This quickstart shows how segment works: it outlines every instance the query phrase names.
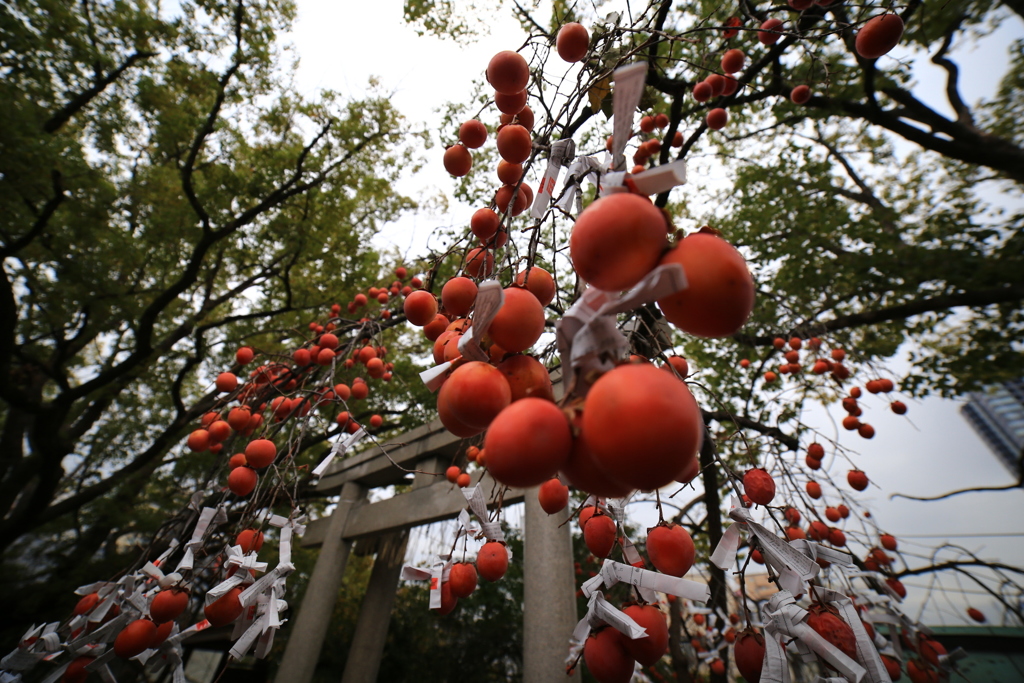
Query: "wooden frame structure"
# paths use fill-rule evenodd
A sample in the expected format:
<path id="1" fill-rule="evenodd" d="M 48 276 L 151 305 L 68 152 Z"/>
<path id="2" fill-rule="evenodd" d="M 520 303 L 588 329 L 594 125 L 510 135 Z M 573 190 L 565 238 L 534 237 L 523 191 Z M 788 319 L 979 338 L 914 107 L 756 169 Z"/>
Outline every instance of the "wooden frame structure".
<path id="1" fill-rule="evenodd" d="M 340 497 L 332 515 L 310 522 L 301 544 L 321 550 L 295 621 L 275 683 L 307 683 L 311 682 L 353 541 L 376 538 L 376 557 L 341 680 L 345 683 L 370 683 L 376 680 L 411 528 L 455 517 L 467 506 L 464 498 L 442 475 L 459 452 L 462 440 L 448 432 L 438 420 L 413 430 L 396 440 L 402 443 L 385 453 L 377 446 L 332 464 L 315 488 L 320 495 Z M 576 623 L 574 568 L 569 525 L 559 526 L 563 517 L 544 514 L 533 491 L 514 489 L 504 494 L 503 505 L 524 502 L 524 557 L 513 560 L 524 562 L 524 633 L 523 680 L 532 683 L 578 681 L 578 671 L 572 678 L 565 675 L 568 640 Z M 417 471 L 410 490 L 380 502 L 369 503 L 367 495 L 374 488 L 409 483 L 405 472 L 394 465 Z M 489 486 L 492 481 L 482 470 L 473 475 L 473 485 Z"/>

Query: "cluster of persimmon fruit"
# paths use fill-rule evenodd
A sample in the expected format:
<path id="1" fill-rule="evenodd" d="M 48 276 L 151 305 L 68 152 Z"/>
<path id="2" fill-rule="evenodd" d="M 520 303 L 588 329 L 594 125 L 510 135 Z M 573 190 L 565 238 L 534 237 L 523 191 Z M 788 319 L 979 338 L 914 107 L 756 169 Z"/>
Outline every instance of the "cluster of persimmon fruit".
<path id="1" fill-rule="evenodd" d="M 232 370 L 220 373 L 214 383 L 216 390 L 226 395 L 218 402 L 219 407 L 203 415 L 199 427 L 188 434 L 187 445 L 191 451 L 220 453 L 235 437 L 248 438 L 272 425 L 292 419 L 304 418 L 314 409 L 333 411 L 342 407 L 333 418 L 343 430 L 352 433 L 364 426 L 373 430 L 382 426 L 384 418 L 375 414 L 370 416 L 366 425 L 359 424 L 348 411 L 347 402 L 366 399 L 370 391 L 367 379 L 357 375 L 347 382 L 329 384 L 334 375 L 316 371 L 329 366 L 346 370 L 362 369 L 370 379 L 392 380 L 393 364 L 386 360 L 387 348 L 373 342 L 372 335 L 362 336 L 343 346 L 336 332 L 341 321 L 342 305 L 335 303 L 330 308 L 325 322 L 309 322 L 310 338 L 293 350 L 289 362 L 275 355 L 251 371 L 243 384 L 235 373 L 255 360 L 258 351 L 248 346 L 240 347 L 235 354 L 236 366 Z M 248 496 L 257 487 L 260 471 L 273 464 L 278 458 L 277 446 L 271 438 L 255 438 L 230 457 L 227 486 L 236 496 Z M 422 286 L 422 280 L 413 276 L 406 285 L 407 268 L 395 268 L 397 279 L 389 285 L 371 288 L 357 294 L 346 307 L 351 314 L 371 305 L 380 305 L 379 319 L 391 319 L 393 301 L 410 295 Z M 359 322 L 366 328 L 372 319 L 364 316 Z"/>
<path id="2" fill-rule="evenodd" d="M 187 609 L 191 596 L 183 580 L 167 586 L 150 576 L 142 587 L 146 590 L 146 609 L 122 628 L 113 641 L 113 650 L 116 656 L 123 659 L 130 659 L 149 649 L 158 649 L 172 633 L 175 623 Z M 104 599 L 99 592 L 91 592 L 81 597 L 72 611 L 72 617 L 86 616 L 86 624 L 71 633 L 69 639 L 74 639 L 121 615 L 117 593 L 111 594 L 114 600 L 105 611 L 99 608 Z M 245 585 L 234 587 L 221 597 L 204 607 L 205 620 L 213 627 L 226 626 L 242 615 L 243 607 L 239 598 Z M 83 655 L 73 659 L 62 675 L 60 683 L 83 683 L 90 673 L 84 668 L 95 660 L 95 656 Z M 245 529 L 236 535 L 234 544 L 245 554 L 260 551 L 264 541 L 263 533 L 255 529 Z M 232 576 L 237 568 L 227 567 L 225 578 Z M 247 583 L 255 579 L 255 572 L 249 569 L 251 578 Z M 126 608 L 136 610 L 134 603 Z M 153 564 L 159 566 L 159 560 Z"/>
<path id="3" fill-rule="evenodd" d="M 903 34 L 904 26 L 902 19 L 897 14 L 882 14 L 869 19 L 857 32 L 855 40 L 855 49 L 858 55 L 865 59 L 875 59 L 886 54 L 896 46 Z M 727 98 L 735 94 L 741 84 L 734 75 L 742 71 L 746 64 L 746 53 L 738 48 L 730 48 L 723 52 L 719 64 L 721 73 L 711 73 L 692 87 L 692 96 L 697 103 L 704 103 L 721 98 Z M 786 27 L 782 19 L 772 17 L 765 20 L 755 32 L 758 42 L 767 47 L 773 46 L 785 35 Z M 729 118 L 726 101 L 719 106 L 711 107 L 705 115 L 705 125 L 711 130 L 720 130 L 727 125 Z M 812 95 L 810 85 L 800 84 L 787 89 L 790 102 L 799 105 L 807 104 Z M 816 0 L 789 0 L 789 6 L 800 11 L 815 4 Z M 724 34 L 727 39 L 735 37 L 739 32 L 734 29 L 727 29 Z M 820 1 L 816 4 L 827 5 L 835 0 Z M 740 25 L 738 18 L 730 24 L 736 26 Z"/>

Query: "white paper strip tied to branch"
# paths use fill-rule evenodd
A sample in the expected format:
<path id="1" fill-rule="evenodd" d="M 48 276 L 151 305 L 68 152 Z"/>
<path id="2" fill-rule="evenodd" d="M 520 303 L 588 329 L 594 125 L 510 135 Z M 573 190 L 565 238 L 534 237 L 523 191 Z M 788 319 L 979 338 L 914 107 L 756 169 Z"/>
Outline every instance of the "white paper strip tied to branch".
<path id="1" fill-rule="evenodd" d="M 710 559 L 713 564 L 724 570 L 730 569 L 735 559 L 739 546 L 741 530 L 746 530 L 758 539 L 765 563 L 770 565 L 779 575 L 779 586 L 783 589 L 795 594 L 805 593 L 805 582 L 817 576 L 820 568 L 817 563 L 798 549 L 777 536 L 768 529 L 754 521 L 750 511 L 739 504 L 739 500 L 733 495 L 729 516 L 736 522 L 727 529 Z"/>
<path id="2" fill-rule="evenodd" d="M 256 599 L 253 617 L 248 623 L 238 624 L 243 630 L 228 653 L 231 658 L 237 660 L 242 658 L 262 636 L 269 633 L 272 639 L 273 633 L 281 626 L 280 611 L 287 607 L 287 603 L 279 598 L 277 586 L 269 585 L 265 592 L 259 594 Z"/>
<path id="3" fill-rule="evenodd" d="M 479 285 L 470 327 L 466 333 L 461 336 L 458 346 L 459 354 L 470 360 L 489 361 L 489 355 L 479 348 L 479 342 L 487 332 L 494 318 L 504 303 L 504 291 L 499 282 L 495 280 L 488 280 Z M 453 365 L 453 361 L 447 361 L 420 373 L 420 378 L 431 392 L 437 391 L 445 380 L 445 375 Z"/>
<path id="4" fill-rule="evenodd" d="M 582 584 L 581 589 L 584 595 L 589 598 L 592 593 L 603 587 L 610 588 L 619 582 L 627 583 L 636 587 L 645 601 L 652 603 L 657 601 L 653 591 L 658 591 L 682 598 L 706 603 L 710 598 L 710 588 L 705 584 L 680 578 L 606 559 L 598 573 Z"/>
<path id="5" fill-rule="evenodd" d="M 837 567 L 844 568 L 848 567 L 853 568 L 857 568 L 854 563 L 852 554 L 847 552 L 841 551 L 824 546 L 816 542 L 803 539 L 797 539 L 790 542 L 790 546 L 797 549 L 812 560 L 821 560 L 826 561 Z"/>
<path id="6" fill-rule="evenodd" d="M 537 191 L 531 211 L 531 215 L 535 220 L 543 217 L 550 203 L 557 179 L 562 166 L 567 165 L 576 155 L 575 143 L 572 138 L 555 141 L 552 145 L 546 168 Z"/>
<path id="7" fill-rule="evenodd" d="M 687 178 L 687 169 L 685 160 L 681 159 L 666 164 L 660 165 L 636 174 L 629 175 L 626 182 L 630 189 L 640 194 L 649 196 L 662 193 L 685 183 Z"/>
<path id="8" fill-rule="evenodd" d="M 441 605 L 441 584 L 448 580 L 453 563 L 451 559 L 438 555 L 435 561 L 428 570 L 408 565 L 402 567 L 401 579 L 409 581 L 430 581 L 430 590 L 429 609 L 439 609 Z"/>
<path id="9" fill-rule="evenodd" d="M 490 521 L 483 487 L 479 485 L 460 489 L 467 501 L 470 508 L 481 524 L 481 529 L 485 537 L 490 541 L 504 542 L 505 538 L 499 521 Z M 508 550 L 510 562 L 512 557 L 510 548 Z"/>
<path id="10" fill-rule="evenodd" d="M 806 623 L 808 612 L 796 604 L 791 593 L 787 589 L 773 595 L 765 609 L 766 652 L 761 678 L 762 683 L 784 683 L 788 681 L 788 664 L 781 646 L 778 642 L 779 637 L 796 638 L 804 648 L 808 649 L 823 659 L 852 683 L 860 683 L 866 680 L 889 681 L 888 676 L 884 679 L 865 679 L 867 672 L 863 666 L 845 654 L 822 637 Z M 876 657 L 878 653 L 871 647 Z"/>
<path id="11" fill-rule="evenodd" d="M 577 659 L 592 629 L 606 624 L 614 628 L 627 637 L 634 640 L 648 636 L 646 630 L 638 624 L 633 619 L 606 601 L 601 591 L 595 591 L 589 596 L 587 612 L 574 629 L 571 640 L 569 655 L 566 660 L 567 665 L 572 665 Z"/>
<path id="12" fill-rule="evenodd" d="M 875 646 L 865 629 L 859 612 L 849 597 L 837 591 L 818 587 L 814 587 L 814 593 L 820 601 L 825 602 L 838 609 L 842 618 L 850 627 L 855 635 L 857 651 L 857 660 L 866 670 L 866 681 L 873 683 L 891 683 L 891 680 Z"/>
<path id="13" fill-rule="evenodd" d="M 607 507 L 617 524 L 619 537 L 624 557 L 631 566 L 643 568 L 645 565 L 643 559 L 628 536 L 625 532 L 623 523 L 625 516 L 625 505 L 629 499 L 628 497 L 619 501 L 609 501 Z"/>
<path id="14" fill-rule="evenodd" d="M 227 559 L 224 565 L 236 568 L 234 573 L 208 591 L 205 597 L 205 605 L 209 605 L 230 592 L 233 588 L 254 583 L 255 581 L 249 570 L 251 569 L 262 573 L 266 571 L 267 563 L 258 561 L 256 552 L 252 552 L 247 555 L 242 552 L 241 546 L 236 545 L 227 547 Z"/>
<path id="15" fill-rule="evenodd" d="M 555 203 L 555 207 L 566 213 L 571 213 L 574 209 L 577 214 L 582 211 L 582 181 L 588 176 L 593 174 L 593 181 L 595 185 L 600 185 L 601 179 L 607 168 L 607 161 L 600 159 L 595 156 L 584 156 L 576 159 L 569 167 L 561 195 Z"/>
<path id="16" fill-rule="evenodd" d="M 613 129 L 612 162 L 611 171 L 621 171 L 625 169 L 624 149 L 631 136 L 634 115 L 643 93 L 648 66 L 647 62 L 638 62 L 615 70 L 611 76 L 615 86 L 613 90 Z"/>
<path id="17" fill-rule="evenodd" d="M 602 372 L 612 369 L 615 361 L 625 356 L 629 348 L 628 341 L 617 328 L 615 315 L 627 311 L 685 289 L 688 285 L 683 267 L 678 264 L 665 264 L 655 268 L 627 293 L 622 295 L 589 287 L 556 324 L 556 338 L 563 368 L 570 368 L 569 387 L 574 387 L 582 375 L 590 371 Z"/>
<path id="18" fill-rule="evenodd" d="M 327 456 L 312 472 L 313 477 L 320 477 L 326 470 L 336 457 L 343 454 L 347 450 L 355 445 L 368 434 L 361 426 L 354 433 L 341 435 L 333 444 L 330 451 Z"/>
<path id="19" fill-rule="evenodd" d="M 504 304 L 505 299 L 504 290 L 498 280 L 487 280 L 479 285 L 476 297 L 474 301 L 470 327 L 461 337 L 458 344 L 459 353 L 466 359 L 485 362 L 489 362 L 489 354 L 480 348 L 479 344 L 488 331 L 493 320 Z"/>
<path id="20" fill-rule="evenodd" d="M 216 508 L 204 507 L 200 514 L 192 535 L 186 546 L 186 551 L 175 571 L 179 572 L 193 569 L 195 553 L 202 547 L 205 534 L 211 524 L 215 526 L 227 522 L 227 514 L 222 505 L 218 505 Z"/>

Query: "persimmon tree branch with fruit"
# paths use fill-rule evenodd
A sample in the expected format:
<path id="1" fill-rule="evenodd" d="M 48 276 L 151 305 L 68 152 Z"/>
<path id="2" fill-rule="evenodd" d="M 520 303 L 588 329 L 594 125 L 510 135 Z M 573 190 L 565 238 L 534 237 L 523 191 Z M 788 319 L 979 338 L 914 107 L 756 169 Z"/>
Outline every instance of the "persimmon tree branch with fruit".
<path id="1" fill-rule="evenodd" d="M 295 92 L 278 66 L 277 37 L 295 16 L 293 3 L 234 1 L 183 5 L 178 16 L 158 14 L 151 6 L 93 1 L 56 8 L 25 2 L 9 17 L 11 29 L 3 57 L 10 70 L 2 85 L 5 98 L 2 247 L 5 267 L 0 282 L 0 399 L 0 543 L 16 577 L 19 562 L 55 567 L 57 575 L 105 550 L 112 559 L 119 538 L 156 529 L 132 510 L 152 499 L 175 506 L 210 476 L 210 461 L 170 458 L 173 448 L 220 399 L 212 378 L 234 364 L 235 349 L 247 345 L 274 355 L 289 339 L 303 339 L 311 312 L 329 306 L 336 296 L 376 280 L 379 257 L 365 243 L 380 225 L 415 205 L 390 187 L 405 166 L 416 162 L 405 122 L 373 84 L 359 101 L 328 92 L 312 103 Z M 41 538 L 51 538 L 50 561 L 33 560 Z"/>
<path id="2" fill-rule="evenodd" d="M 885 550 L 896 550 L 896 541 L 851 512 L 870 480 L 855 464 L 853 447 L 800 420 L 803 403 L 843 400 L 845 429 L 871 440 L 875 427 L 861 421 L 863 389 L 848 382 L 864 379 L 866 393 L 890 396 L 897 385 L 883 368 L 907 336 L 918 344 L 915 371 L 898 385 L 910 395 L 957 393 L 1020 371 L 1021 262 L 1019 216 L 1003 221 L 976 193 L 977 163 L 1018 184 L 1014 137 L 989 140 L 1001 153 L 984 156 L 947 52 L 969 20 L 953 14 L 932 17 L 943 30 L 917 20 L 920 3 L 889 10 L 796 0 L 788 11 L 743 3 L 731 18 L 721 6 L 676 9 L 657 2 L 629 17 L 593 18 L 591 32 L 556 15 L 552 31 L 520 4 L 515 9 L 531 36 L 521 54 L 499 52 L 485 72 L 501 116 L 496 134 L 498 191 L 471 168 L 493 161 L 477 121 L 464 121 L 443 159 L 464 198 L 491 204 L 473 214 L 463 274 L 444 285 L 475 293 L 474 278 L 514 282 L 495 320 L 469 340 L 477 320 L 457 322 L 434 342 L 439 415 L 450 431 L 467 438 L 486 429 L 483 450 L 474 458 L 506 486 L 541 485 L 541 504 L 559 510 L 551 474 L 597 498 L 579 517 L 588 548 L 606 558 L 615 543 L 614 507 L 602 513 L 600 497 L 621 498 L 634 489 L 650 491 L 703 474 L 709 546 L 722 548 L 719 489 L 743 487 L 749 506 L 784 498 L 785 525 L 773 515 L 771 526 L 788 541 L 846 548 L 847 536 L 870 551 L 865 559 L 826 553 L 811 558 L 878 573 L 865 582 L 889 600 L 906 596 Z M 506 398 L 498 370 L 539 339 L 545 327 L 515 288 L 524 285 L 555 318 L 569 431 L 546 403 L 528 399 L 549 392 L 542 373 L 521 389 L 522 378 L 505 371 L 513 392 Z M 905 36 L 904 45 L 940 44 L 933 60 L 949 75 L 946 91 L 958 119 L 943 120 L 911 94 L 903 67 L 889 69 L 885 57 Z M 720 204 L 702 217 L 669 199 L 680 173 L 669 162 L 715 156 L 733 176 L 728 190 L 704 187 Z M 614 637 L 601 630 L 594 645 L 598 680 L 625 680 L 638 656 L 630 630 L 615 622 L 629 656 L 616 661 Z M 678 412 L 690 402 L 676 395 L 644 367 L 659 356 L 670 377 L 701 369 L 686 385 L 700 392 L 693 425 Z M 648 91 L 639 95 L 639 133 L 613 97 L 643 62 Z M 473 314 L 472 308 L 443 294 L 437 304 L 424 297 L 412 322 Z M 812 586 L 811 622 L 821 634 L 846 608 Z M 726 584 L 720 557 L 709 566 L 712 608 L 724 617 Z M 687 283 L 659 291 L 653 266 L 680 262 Z M 615 315 L 599 333 L 583 322 L 630 287 L 631 305 L 601 309 Z M 660 241 L 661 206 L 678 222 L 714 225 L 691 234 L 666 225 L 672 243 Z M 948 353 L 949 323 L 967 318 L 966 352 Z M 900 134 L 924 148 L 897 159 L 886 131 Z M 749 303 L 739 273 L 726 265 L 741 253 L 753 274 Z M 601 143 L 611 128 L 637 145 L 628 174 L 621 140 L 609 137 L 603 159 Z M 745 562 L 778 552 L 759 532 Z M 928 676 L 936 657 L 906 661 L 911 677 Z M 527 429 L 547 431 L 542 444 L 512 438 Z M 934 126 L 934 133 L 908 133 L 907 119 Z M 520 322 L 511 338 L 501 317 L 514 310 Z M 784 585 L 786 564 L 775 559 L 770 575 Z M 663 316 L 688 336 L 654 329 Z M 611 325 L 630 330 L 630 345 L 621 346 Z M 560 57 L 583 68 L 554 67 L 552 44 Z M 817 511 L 815 502 L 825 495 L 843 502 Z M 644 562 L 624 542 L 624 563 Z M 906 414 L 906 402 L 888 399 L 892 412 Z M 485 351 L 464 357 L 484 333 Z M 579 201 L 588 176 L 599 188 Z M 536 195 L 524 178 L 531 174 L 545 191 Z M 750 527 L 746 513 L 732 510 L 733 520 Z M 799 524 L 801 508 L 812 521 L 806 532 Z M 573 270 L 557 266 L 567 249 Z M 825 443 L 837 461 L 824 467 Z M 574 137 L 576 153 L 564 151 L 567 137 Z M 650 560 L 661 569 L 649 536 Z M 530 286 L 539 268 L 544 286 Z M 704 420 L 719 427 L 703 436 Z M 634 196 L 656 195 L 653 206 Z M 1018 78 L 1016 62 L 1004 82 Z M 656 455 L 671 442 L 673 455 Z M 710 671 L 724 676 L 721 660 Z M 844 477 L 830 475 L 850 463 Z"/>
<path id="3" fill-rule="evenodd" d="M 161 78 L 118 76 L 61 129 L 59 143 L 23 126 L 9 134 L 59 172 L 18 186 L 14 172 L 6 244 L 4 313 L 16 324 L 1 346 L 0 368 L 10 371 L 3 436 L 6 539 L 75 512 L 76 543 L 53 551 L 65 569 L 125 536 L 112 508 L 84 503 L 133 504 L 138 486 L 178 503 L 183 482 L 193 497 L 128 564 L 114 556 L 114 580 L 80 586 L 81 602 L 55 629 L 71 656 L 79 637 L 130 660 L 155 652 L 180 667 L 180 640 L 210 625 L 236 624 L 232 656 L 269 653 L 289 573 L 288 542 L 304 525 L 310 482 L 364 437 L 384 428 L 382 412 L 353 413 L 371 391 L 358 372 L 385 383 L 401 370 L 408 383 L 372 399 L 411 420 L 435 415 L 418 403 L 436 390 L 436 415 L 450 432 L 469 441 L 445 475 L 468 501 L 453 538 L 428 569 L 407 567 L 407 577 L 431 581 L 430 606 L 445 616 L 485 581 L 501 581 L 510 559 L 500 521 L 507 490 L 532 487 L 550 515 L 569 509 L 569 484 L 580 493 L 573 514 L 601 571 L 580 586 L 587 613 L 567 651 L 570 670 L 582 659 L 597 681 L 629 681 L 638 663 L 655 679 L 671 670 L 724 680 L 733 661 L 747 681 L 786 665 L 785 643 L 797 641 L 847 678 L 882 681 L 905 668 L 912 681 L 933 679 L 956 664 L 898 605 L 906 593 L 899 576 L 947 570 L 996 573 L 1011 592 L 1021 588 L 1002 566 L 975 560 L 911 567 L 894 537 L 877 528 L 858 501 L 870 482 L 849 442 L 801 420 L 804 402 L 842 403 L 845 430 L 871 440 L 861 400 L 879 394 L 897 415 L 908 410 L 891 392 L 953 392 L 1022 367 L 1009 348 L 1020 340 L 1020 220 L 989 215 L 975 192 L 980 139 L 957 89 L 949 45 L 976 21 L 942 10 L 940 36 L 923 23 L 920 2 L 894 9 L 792 0 L 789 7 L 652 4 L 640 11 L 577 23 L 555 15 L 551 30 L 517 3 L 529 39 L 491 59 L 471 118 L 453 108 L 441 165 L 461 181 L 457 195 L 477 203 L 464 228 L 440 235 L 436 251 L 380 280 L 357 239 L 410 204 L 387 186 L 409 153 L 393 147 L 401 125 L 384 98 L 348 103 L 344 114 L 274 93 L 272 29 L 287 25 L 291 4 L 222 3 L 206 18 L 217 30 L 196 29 L 194 5 L 178 23 L 147 17 L 145 39 L 180 48 L 184 65 L 162 62 Z M 937 47 L 956 122 L 921 105 L 885 56 L 901 41 Z M 1005 87 L 988 120 L 1006 148 L 980 165 L 1015 183 L 1014 93 Z M 648 531 L 641 555 L 626 533 L 624 506 L 652 496 L 661 521 Z M 921 344 L 920 376 L 896 382 L 884 368 L 906 335 Z M 747 594 L 746 570 L 762 563 L 780 591 L 756 604 Z M 732 177 L 728 191 L 691 177 L 702 158 L 714 158 Z M 106 136 L 114 120 L 138 115 L 131 156 Z M 974 331 L 954 353 L 942 344 L 953 316 L 967 317 Z M 95 181 L 94 152 L 123 173 L 72 188 L 68 166 Z M 281 541 L 281 562 L 272 570 L 257 558 L 266 530 Z M 110 654 L 66 661 L 65 681 L 111 661 Z M 924 150 L 897 160 L 883 129 L 919 143 Z M 664 520 L 663 501 L 704 517 L 692 527 Z M 191 431 L 173 468 L 161 467 L 167 448 L 188 422 Z M 406 14 L 433 31 L 452 13 L 431 17 L 419 1 Z M 680 184 L 689 182 L 715 205 L 699 214 Z M 435 363 L 412 389 L 416 348 Z M 61 460 L 81 447 L 81 470 L 64 477 Z M 323 289 L 329 283 L 353 298 L 328 308 Z M 18 647 L 26 657 L 44 656 L 31 635 Z M 40 9 L 23 20 L 55 31 Z M 687 485 L 700 477 L 704 491 L 690 502 Z M 86 58 L 62 67 L 81 80 Z M 407 319 L 430 343 L 398 329 Z M 471 485 L 482 469 L 498 485 Z M 79 421 L 78 439 L 68 439 L 68 418 Z M 101 6 L 114 27 L 120 6 Z M 106 54 L 85 40 L 85 57 Z M 331 438 L 327 454 L 308 451 Z M 15 88 L 13 102 L 34 106 Z"/>

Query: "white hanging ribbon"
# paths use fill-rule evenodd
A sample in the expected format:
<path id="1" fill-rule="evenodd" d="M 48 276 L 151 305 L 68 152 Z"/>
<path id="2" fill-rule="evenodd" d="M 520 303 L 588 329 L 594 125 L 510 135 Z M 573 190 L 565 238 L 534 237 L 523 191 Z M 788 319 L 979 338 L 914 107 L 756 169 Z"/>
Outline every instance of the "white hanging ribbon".
<path id="1" fill-rule="evenodd" d="M 494 318 L 504 303 L 504 291 L 498 280 L 488 280 L 479 285 L 474 303 L 474 309 L 469 329 L 460 338 L 458 344 L 459 357 L 465 357 L 471 360 L 489 362 L 489 356 L 479 345 L 480 340 L 485 336 Z M 431 392 L 437 391 L 445 381 L 447 372 L 453 366 L 453 361 L 447 361 L 419 373 L 420 378 Z"/>
<path id="2" fill-rule="evenodd" d="M 431 567 L 427 570 L 409 565 L 403 566 L 401 578 L 408 581 L 430 581 L 430 588 L 429 609 L 439 609 L 441 605 L 441 584 L 448 580 L 453 563 L 449 556 L 437 556 Z"/>
<path id="3" fill-rule="evenodd" d="M 624 149 L 632 133 L 633 117 L 643 93 L 648 67 L 647 62 L 642 61 L 616 69 L 611 76 L 615 86 L 613 90 L 613 121 L 612 170 L 620 171 L 625 169 Z"/>
<path id="4" fill-rule="evenodd" d="M 336 440 L 326 458 L 313 470 L 312 475 L 319 478 L 326 470 L 336 457 L 344 453 L 348 449 L 354 446 L 363 438 L 367 435 L 366 431 L 361 427 L 351 434 L 344 434 Z"/>
<path id="5" fill-rule="evenodd" d="M 784 636 L 797 639 L 802 647 L 812 652 L 826 661 L 852 683 L 861 683 L 867 674 L 867 670 L 821 636 L 805 623 L 809 613 L 797 604 L 788 590 L 783 590 L 771 597 L 766 608 L 765 628 L 767 633 L 766 642 Z M 781 646 L 777 647 L 766 647 L 765 661 L 761 677 L 762 683 L 783 683 L 789 678 L 780 676 L 780 672 L 789 668 L 783 652 L 780 657 Z M 886 675 L 885 681 L 890 681 Z"/>
<path id="6" fill-rule="evenodd" d="M 557 178 L 562 167 L 575 157 L 575 142 L 571 137 L 553 142 L 546 168 L 535 197 L 531 212 L 532 218 L 538 219 L 542 218 L 550 203 Z"/>
<path id="7" fill-rule="evenodd" d="M 630 175 L 627 182 L 638 193 L 649 196 L 662 193 L 686 182 L 687 176 L 687 169 L 685 159 L 682 159 L 655 167 L 639 173 Z"/>
<path id="8" fill-rule="evenodd" d="M 504 542 L 505 538 L 499 521 L 490 521 L 483 487 L 479 485 L 460 489 L 467 501 L 470 508 L 481 524 L 481 529 L 488 540 Z M 510 562 L 512 550 L 508 549 Z"/>
<path id="9" fill-rule="evenodd" d="M 627 583 L 636 586 L 645 602 L 657 602 L 653 591 L 671 594 L 681 598 L 703 602 L 710 600 L 710 589 L 706 584 L 667 575 L 618 562 L 610 559 L 605 559 L 600 571 L 580 586 L 584 596 L 588 597 L 594 592 L 602 587 L 609 588 L 619 582 Z"/>
<path id="10" fill-rule="evenodd" d="M 219 505 L 215 508 L 204 507 L 200 514 L 192 535 L 186 546 L 186 551 L 175 571 L 179 572 L 193 569 L 195 553 L 202 547 L 204 535 L 211 524 L 217 525 L 227 521 L 227 515 L 223 505 Z"/>
<path id="11" fill-rule="evenodd" d="M 778 537 L 768 529 L 754 521 L 749 510 L 742 507 L 736 497 L 732 495 L 732 506 L 728 515 L 736 522 L 727 528 L 718 546 L 710 558 L 711 562 L 723 570 L 728 569 L 733 563 L 738 550 L 741 530 L 745 529 L 758 539 L 764 559 L 779 575 L 779 587 L 797 595 L 805 592 L 804 583 L 817 576 L 820 569 L 819 565 L 797 548 Z"/>
<path id="12" fill-rule="evenodd" d="M 615 316 L 687 288 L 686 275 L 681 265 L 672 263 L 656 267 L 628 292 L 622 295 L 589 287 L 556 324 L 556 339 L 563 366 L 576 376 L 569 378 L 569 386 L 573 386 L 573 378 L 578 383 L 581 376 L 592 370 L 600 372 L 612 369 L 614 361 L 625 356 L 629 348 L 627 340 L 617 328 Z"/>
<path id="13" fill-rule="evenodd" d="M 479 344 L 488 331 L 493 320 L 504 304 L 505 298 L 503 288 L 497 280 L 488 280 L 479 284 L 470 327 L 459 339 L 458 348 L 460 354 L 467 359 L 485 362 L 489 362 L 489 354 L 480 348 Z"/>

